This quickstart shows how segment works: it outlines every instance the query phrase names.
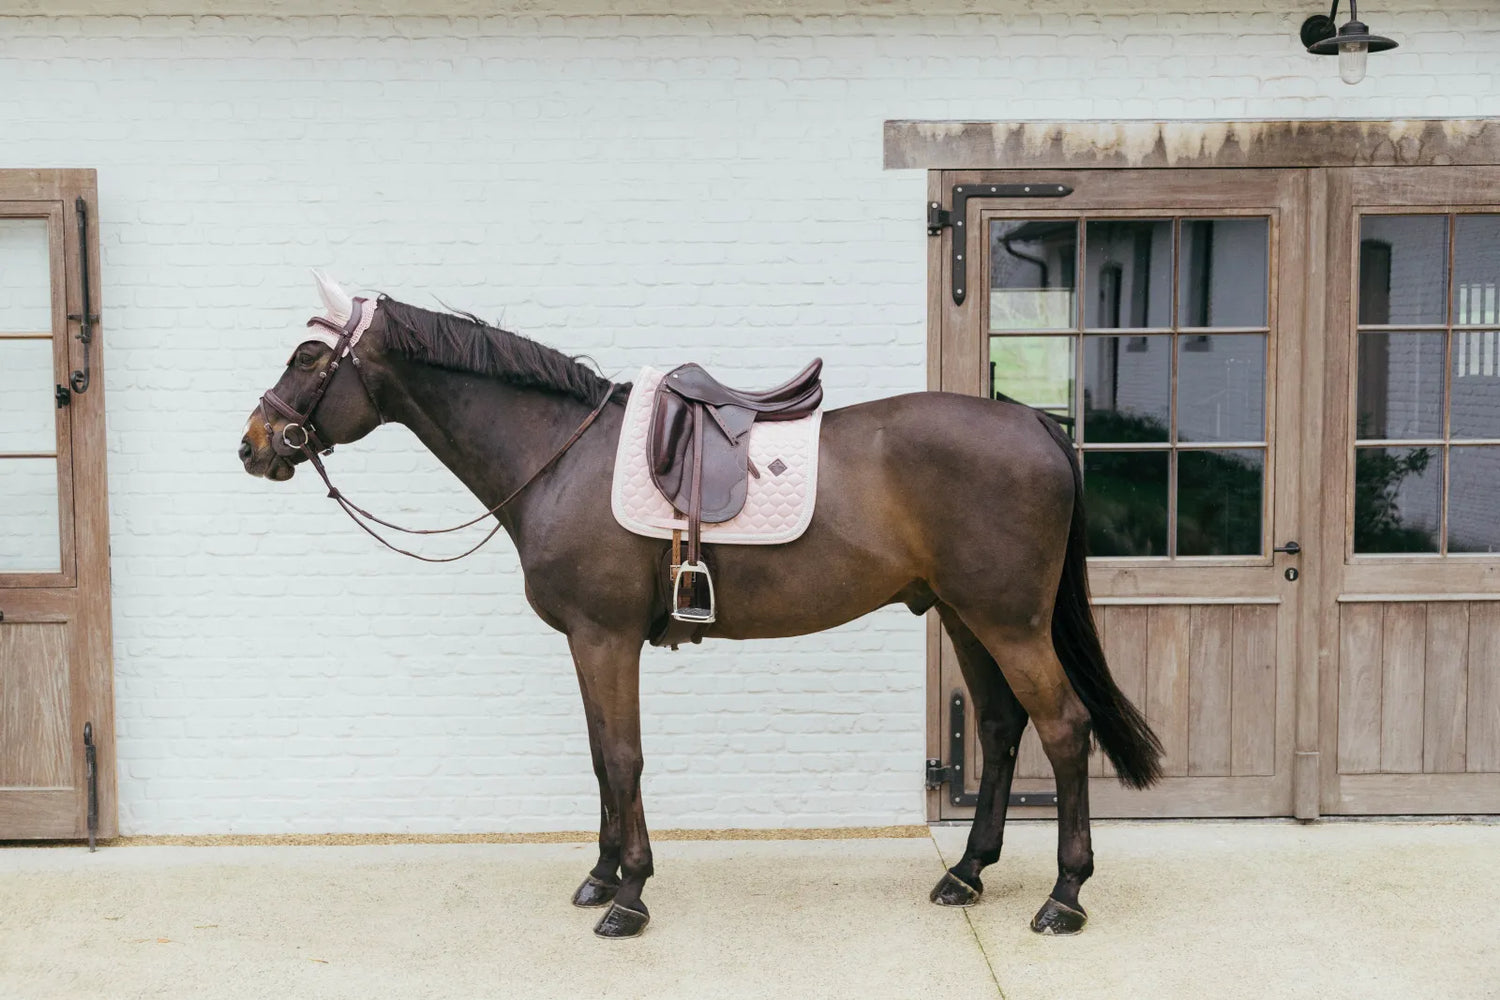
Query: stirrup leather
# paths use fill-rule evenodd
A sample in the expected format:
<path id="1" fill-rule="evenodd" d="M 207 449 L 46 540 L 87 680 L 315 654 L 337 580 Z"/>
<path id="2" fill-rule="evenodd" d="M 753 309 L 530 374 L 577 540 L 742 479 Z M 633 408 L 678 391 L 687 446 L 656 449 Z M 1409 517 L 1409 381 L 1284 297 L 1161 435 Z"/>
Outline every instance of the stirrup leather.
<path id="1" fill-rule="evenodd" d="M 693 563 L 685 562 L 677 566 L 673 585 L 671 617 L 679 621 L 701 624 L 713 623 L 716 619 L 716 605 L 713 579 L 705 562 L 701 560 Z M 701 576 L 708 583 L 708 607 L 681 606 L 683 580 L 686 575 Z M 690 584 L 689 597 L 696 591 L 695 578 Z"/>

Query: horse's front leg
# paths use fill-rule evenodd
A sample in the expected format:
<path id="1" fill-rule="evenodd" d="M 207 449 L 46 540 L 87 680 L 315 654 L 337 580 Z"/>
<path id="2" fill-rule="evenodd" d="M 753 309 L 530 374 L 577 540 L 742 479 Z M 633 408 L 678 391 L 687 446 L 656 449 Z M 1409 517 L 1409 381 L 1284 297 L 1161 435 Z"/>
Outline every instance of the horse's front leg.
<path id="1" fill-rule="evenodd" d="M 587 705 L 596 711 L 590 724 L 596 735 L 596 768 L 602 763 L 604 788 L 602 792 L 601 859 L 594 872 L 618 859 L 620 879 L 609 908 L 596 925 L 595 933 L 606 938 L 628 937 L 640 934 L 649 920 L 649 912 L 640 898 L 645 882 L 653 874 L 652 857 L 639 784 L 643 766 L 640 733 L 639 702 L 639 663 L 642 640 L 592 630 L 570 634 L 569 641 Z"/>
<path id="2" fill-rule="evenodd" d="M 599 710 L 591 699 L 588 688 L 580 671 L 579 678 L 594 770 L 599 784 L 600 807 L 599 856 L 596 864 L 574 893 L 572 901 L 576 907 L 600 907 L 608 904 L 614 899 L 620 884 L 619 869 L 622 837 L 619 812 L 609 782 L 601 743 Z"/>

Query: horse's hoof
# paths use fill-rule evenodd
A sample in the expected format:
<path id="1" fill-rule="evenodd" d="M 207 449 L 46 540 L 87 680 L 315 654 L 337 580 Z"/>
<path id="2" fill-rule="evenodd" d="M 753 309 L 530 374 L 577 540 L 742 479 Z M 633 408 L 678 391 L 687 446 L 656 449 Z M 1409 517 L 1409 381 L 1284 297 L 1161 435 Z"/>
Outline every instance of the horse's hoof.
<path id="1" fill-rule="evenodd" d="M 594 934 L 604 938 L 625 938 L 637 936 L 644 930 L 650 918 L 644 907 L 639 911 L 614 902 L 594 928 Z"/>
<path id="2" fill-rule="evenodd" d="M 978 903 L 983 890 L 982 883 L 976 878 L 973 885 L 960 880 L 951 871 L 946 873 L 929 895 L 930 901 L 940 906 L 969 907 Z"/>
<path id="3" fill-rule="evenodd" d="M 1087 920 L 1087 915 L 1082 909 L 1071 907 L 1049 897 L 1031 921 L 1031 928 L 1034 932 L 1045 935 L 1072 935 L 1081 932 Z"/>
<path id="4" fill-rule="evenodd" d="M 585 908 L 593 908 L 606 905 L 613 900 L 619 888 L 619 884 L 606 882 L 590 874 L 580 885 L 572 897 L 573 905 Z"/>

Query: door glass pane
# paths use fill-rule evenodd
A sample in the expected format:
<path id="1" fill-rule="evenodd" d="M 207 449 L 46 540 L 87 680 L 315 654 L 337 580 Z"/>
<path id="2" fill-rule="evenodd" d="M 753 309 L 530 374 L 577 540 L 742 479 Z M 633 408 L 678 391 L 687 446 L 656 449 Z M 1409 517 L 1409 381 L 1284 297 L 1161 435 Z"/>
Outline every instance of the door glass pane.
<path id="1" fill-rule="evenodd" d="M 56 407 L 54 395 L 53 344 L 51 340 L 0 340 L 0 453 L 35 452 L 51 453 L 55 451 L 56 437 L 55 427 Z"/>
<path id="2" fill-rule="evenodd" d="M 1266 334 L 1243 335 L 1183 335 L 1179 338 L 1177 398 L 1177 429 L 1179 440 L 1199 442 L 1228 441 L 1263 442 L 1266 386 Z"/>
<path id="3" fill-rule="evenodd" d="M 1234 555 L 1260 555 L 1262 546 L 1261 528 L 1264 482 L 1264 453 L 1258 450 L 1180 451 L 1178 462 L 1177 554 L 1185 556 Z"/>
<path id="4" fill-rule="evenodd" d="M 1450 552 L 1500 553 L 1500 519 L 1497 515 L 1497 499 L 1500 495 L 1500 447 L 1455 447 L 1450 450 L 1450 479 L 1448 521 L 1448 547 Z"/>
<path id="5" fill-rule="evenodd" d="M 1171 326 L 1172 225 L 1170 220 L 1108 220 L 1087 223 L 1085 242 L 1086 290 L 1085 326 L 1093 328 L 1165 328 Z"/>
<path id="6" fill-rule="evenodd" d="M 1171 336 L 1085 336 L 1083 340 L 1084 360 L 1085 439 L 1090 443 L 1167 441 L 1169 436 Z"/>
<path id="7" fill-rule="evenodd" d="M 1451 433 L 1453 437 L 1500 438 L 1500 356 L 1500 330 L 1458 330 L 1453 335 Z"/>
<path id="8" fill-rule="evenodd" d="M 1448 256 L 1447 215 L 1410 216 L 1366 215 L 1361 220 L 1358 320 L 1360 324 L 1442 324 L 1446 322 L 1447 273 Z"/>
<path id="9" fill-rule="evenodd" d="M 1169 451 L 1145 452 L 1085 452 L 1084 457 L 1085 502 L 1088 513 L 1088 541 L 1090 554 L 1094 556 L 1165 556 L 1167 552 L 1168 490 Z"/>
<path id="10" fill-rule="evenodd" d="M 0 333 L 52 333 L 52 316 L 48 223 L 46 219 L 0 218 Z"/>
<path id="11" fill-rule="evenodd" d="M 53 573 L 61 571 L 57 481 L 57 460 L 48 458 L 24 458 L 20 459 L 0 459 L 0 573 Z"/>
<path id="12" fill-rule="evenodd" d="M 1076 272 L 1078 224 L 1076 220 L 995 220 L 990 223 L 989 242 L 990 264 L 990 331 L 1054 329 L 1072 329 L 1076 324 Z"/>
<path id="13" fill-rule="evenodd" d="M 1442 495 L 1442 453 L 1439 447 L 1425 448 L 1357 448 L 1355 452 L 1354 549 L 1358 553 L 1437 552 L 1439 548 L 1440 514 Z"/>
<path id="14" fill-rule="evenodd" d="M 1074 424 L 1073 411 L 1075 370 L 1073 358 L 1074 339 L 1070 337 L 997 336 L 990 339 L 991 398 L 1007 397 L 1048 412 L 1071 432 Z"/>
<path id="15" fill-rule="evenodd" d="M 1430 439 L 1443 437 L 1444 354 L 1446 335 L 1442 333 L 1381 333 L 1360 333 L 1358 343 L 1357 436 L 1362 439 Z"/>
<path id="16" fill-rule="evenodd" d="M 1182 220 L 1178 327 L 1262 327 L 1267 325 L 1269 274 L 1269 226 L 1266 218 Z"/>
<path id="17" fill-rule="evenodd" d="M 1460 215 L 1456 222 L 1454 256 L 1453 321 L 1454 325 L 1500 325 L 1500 215 Z"/>

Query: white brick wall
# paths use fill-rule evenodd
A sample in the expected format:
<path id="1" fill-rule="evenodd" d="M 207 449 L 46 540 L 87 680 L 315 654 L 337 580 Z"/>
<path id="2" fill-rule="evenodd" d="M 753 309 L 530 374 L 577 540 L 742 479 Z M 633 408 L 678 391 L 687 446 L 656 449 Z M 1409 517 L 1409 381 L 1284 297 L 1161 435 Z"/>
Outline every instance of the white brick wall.
<path id="1" fill-rule="evenodd" d="M 1500 14 L 1488 0 L 1369 9 L 1366 19 L 1404 44 L 1371 60 L 1370 80 L 1353 89 L 1294 44 L 1299 5 L 1178 3 L 1108 5 L 1122 14 L 1017 13 L 996 16 L 359 18 L 0 18 L 0 155 L 7 166 L 86 166 L 100 169 L 122 830 L 126 833 L 588 829 L 597 814 L 582 717 L 564 645 L 526 609 L 513 554 L 504 543 L 458 567 L 419 566 L 383 551 L 349 525 L 305 475 L 284 486 L 247 479 L 233 454 L 248 408 L 276 374 L 313 304 L 307 266 L 418 302 L 461 305 L 622 372 L 691 355 L 749 383 L 769 380 L 820 352 L 833 406 L 924 385 L 924 177 L 880 169 L 884 118 L 1059 118 L 1500 115 Z M 920 821 L 924 676 L 920 622 L 891 610 L 822 637 L 647 654 L 643 673 L 648 815 L 656 826 L 838 825 Z M 351 495 L 404 518 L 436 523 L 476 508 L 446 473 L 396 428 L 339 453 L 332 464 Z"/>

